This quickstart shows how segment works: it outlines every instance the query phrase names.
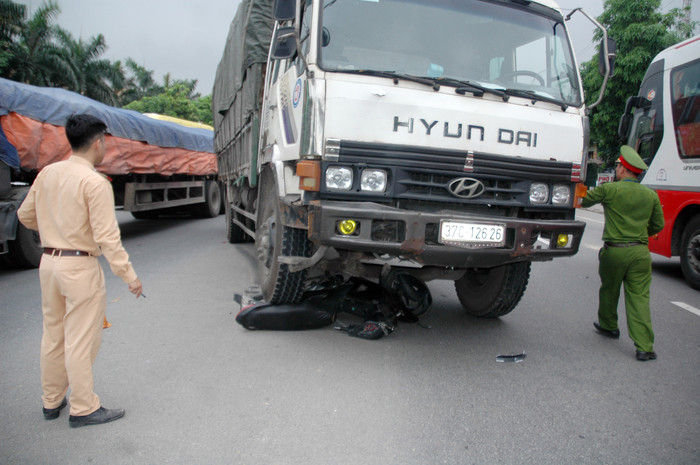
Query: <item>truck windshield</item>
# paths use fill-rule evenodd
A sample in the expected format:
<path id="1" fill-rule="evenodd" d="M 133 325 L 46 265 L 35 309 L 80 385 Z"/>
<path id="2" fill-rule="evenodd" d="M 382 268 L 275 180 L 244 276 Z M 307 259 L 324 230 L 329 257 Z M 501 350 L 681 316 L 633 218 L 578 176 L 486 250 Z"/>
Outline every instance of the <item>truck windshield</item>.
<path id="1" fill-rule="evenodd" d="M 445 85 L 464 88 L 465 83 L 498 90 L 525 91 L 529 94 L 579 107 L 582 102 L 579 82 L 564 24 L 551 9 L 548 16 L 542 7 L 537 11 L 530 7 L 477 0 L 325 0 L 322 18 L 325 44 L 321 49 L 319 63 L 324 70 L 336 72 L 385 72 L 386 77 L 403 75 L 433 79 Z"/>

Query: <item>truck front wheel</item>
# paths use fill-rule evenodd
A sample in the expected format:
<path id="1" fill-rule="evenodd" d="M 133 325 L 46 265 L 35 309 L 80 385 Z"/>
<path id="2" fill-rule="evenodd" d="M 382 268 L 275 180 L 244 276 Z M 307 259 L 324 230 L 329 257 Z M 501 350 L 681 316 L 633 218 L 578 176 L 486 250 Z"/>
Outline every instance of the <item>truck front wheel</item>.
<path id="1" fill-rule="evenodd" d="M 260 273 L 260 285 L 265 300 L 270 303 L 294 303 L 299 301 L 302 296 L 306 278 L 306 270 L 295 272 L 290 271 L 287 264 L 279 264 L 278 256 L 295 256 L 310 257 L 311 244 L 307 237 L 306 230 L 289 227 L 282 223 L 280 211 L 277 205 L 277 191 L 274 179 L 270 172 L 266 170 L 263 174 L 259 189 L 258 210 L 256 224 L 256 236 L 255 241 Z"/>
<path id="2" fill-rule="evenodd" d="M 531 261 L 508 264 L 492 268 L 469 268 L 460 279 L 455 281 L 456 291 L 461 304 L 470 315 L 481 317 L 496 318 L 507 314 L 513 310 L 524 294 L 529 278 L 531 266 Z"/>
<path id="3" fill-rule="evenodd" d="M 682 237 L 680 254 L 682 271 L 685 278 L 688 283 L 692 288 L 700 290 L 700 215 L 696 215 L 689 221 L 684 230 Z"/>

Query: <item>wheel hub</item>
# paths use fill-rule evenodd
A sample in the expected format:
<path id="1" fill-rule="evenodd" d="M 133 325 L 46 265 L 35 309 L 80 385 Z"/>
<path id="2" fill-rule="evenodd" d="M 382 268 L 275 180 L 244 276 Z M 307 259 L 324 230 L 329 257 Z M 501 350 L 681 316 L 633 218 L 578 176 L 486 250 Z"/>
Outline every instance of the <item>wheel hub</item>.
<path id="1" fill-rule="evenodd" d="M 695 235 L 697 236 L 692 237 L 688 243 L 687 254 L 689 264 L 696 272 L 700 273 L 700 234 Z"/>
<path id="2" fill-rule="evenodd" d="M 273 218 L 269 218 L 264 224 L 264 226 L 261 230 L 257 248 L 258 259 L 263 265 L 266 270 L 269 270 L 272 264 L 274 253 L 275 234 L 276 226 Z"/>

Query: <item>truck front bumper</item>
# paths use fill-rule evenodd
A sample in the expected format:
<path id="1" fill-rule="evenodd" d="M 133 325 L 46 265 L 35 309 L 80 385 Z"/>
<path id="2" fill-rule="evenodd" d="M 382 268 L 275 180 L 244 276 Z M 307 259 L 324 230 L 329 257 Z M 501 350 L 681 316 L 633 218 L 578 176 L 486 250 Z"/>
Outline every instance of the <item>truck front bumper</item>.
<path id="1" fill-rule="evenodd" d="M 379 204 L 363 202 L 311 201 L 308 208 L 309 239 L 317 245 L 381 256 L 391 256 L 413 261 L 423 266 L 464 267 L 491 267 L 525 260 L 538 261 L 550 260 L 557 257 L 574 255 L 578 250 L 585 226 L 584 222 L 561 220 L 531 220 L 527 219 L 464 214 L 449 211 L 425 212 L 408 211 Z M 459 221 L 469 223 L 504 225 L 506 233 L 505 245 L 497 247 L 487 247 L 470 244 L 457 246 L 440 243 L 438 239 L 441 220 Z M 338 230 L 338 222 L 350 219 L 359 226 L 353 235 L 343 235 Z"/>

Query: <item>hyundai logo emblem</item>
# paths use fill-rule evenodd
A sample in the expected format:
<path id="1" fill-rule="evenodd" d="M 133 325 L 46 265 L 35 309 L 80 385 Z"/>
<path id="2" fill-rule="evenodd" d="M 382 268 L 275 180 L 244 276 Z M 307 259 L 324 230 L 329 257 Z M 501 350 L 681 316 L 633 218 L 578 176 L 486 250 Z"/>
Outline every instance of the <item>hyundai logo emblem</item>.
<path id="1" fill-rule="evenodd" d="M 478 180 L 471 178 L 457 178 L 450 182 L 448 186 L 448 191 L 454 196 L 459 198 L 468 199 L 475 198 L 483 194 L 486 190 L 484 184 Z"/>

